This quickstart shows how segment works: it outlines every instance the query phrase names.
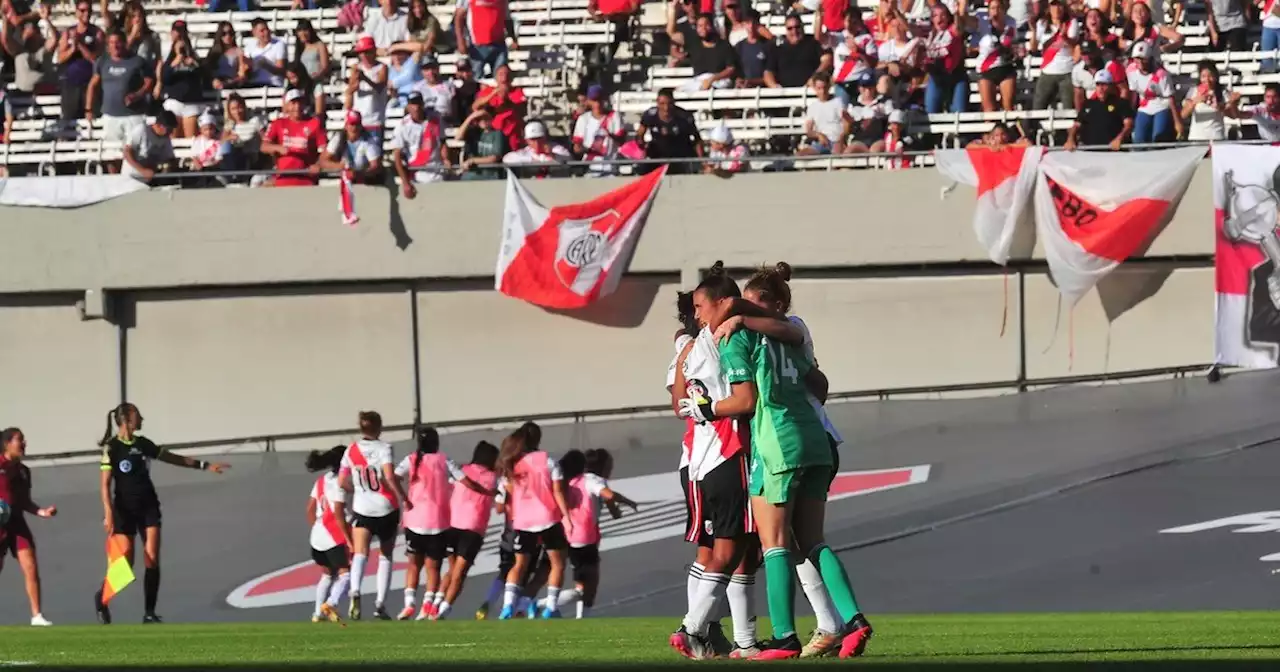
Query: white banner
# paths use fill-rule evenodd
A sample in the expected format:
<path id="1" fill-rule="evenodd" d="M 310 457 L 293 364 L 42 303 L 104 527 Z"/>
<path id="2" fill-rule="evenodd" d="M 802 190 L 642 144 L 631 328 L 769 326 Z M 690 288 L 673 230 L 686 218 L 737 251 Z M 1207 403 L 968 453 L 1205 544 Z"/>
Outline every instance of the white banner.
<path id="1" fill-rule="evenodd" d="M 75 208 L 97 203 L 135 192 L 150 189 L 147 185 L 130 177 L 121 175 L 105 175 L 101 176 L 71 176 L 0 178 L 0 206 L 44 207 L 55 208 Z"/>
<path id="2" fill-rule="evenodd" d="M 1215 361 L 1225 365 L 1258 368 L 1276 367 L 1280 344 L 1280 242 L 1276 231 L 1280 209 L 1280 146 L 1214 145 L 1212 157 L 1215 213 L 1215 286 L 1216 292 Z"/>

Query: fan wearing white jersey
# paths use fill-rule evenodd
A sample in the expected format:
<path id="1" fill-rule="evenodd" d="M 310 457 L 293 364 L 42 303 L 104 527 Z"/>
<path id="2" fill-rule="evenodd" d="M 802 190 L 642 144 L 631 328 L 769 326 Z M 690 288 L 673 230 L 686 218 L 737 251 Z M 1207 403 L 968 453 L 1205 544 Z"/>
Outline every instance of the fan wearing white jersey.
<path id="1" fill-rule="evenodd" d="M 307 503 L 307 514 L 310 531 L 311 556 L 314 562 L 324 570 L 317 584 L 315 608 L 312 617 L 313 622 L 329 621 L 336 622 L 340 620 L 337 609 L 342 596 L 347 593 L 349 574 L 348 550 L 351 545 L 351 533 L 346 508 L 346 494 L 340 485 L 338 473 L 347 447 L 338 445 L 325 452 L 313 451 L 306 457 L 306 466 L 309 472 L 324 472 L 314 483 Z"/>
<path id="2" fill-rule="evenodd" d="M 377 573 L 377 595 L 375 605 L 375 617 L 382 621 L 391 619 L 384 606 L 389 592 L 393 565 L 392 556 L 400 525 L 400 501 L 408 510 L 412 508 L 394 471 L 394 457 L 391 445 L 379 439 L 383 427 L 381 415 L 373 411 L 364 411 L 359 414 L 359 424 L 362 438 L 349 446 L 343 456 L 339 474 L 343 490 L 354 493 L 351 506 L 354 516 L 349 616 L 353 621 L 361 618 L 360 599 L 361 587 L 371 540 L 376 537 L 379 543 L 380 558 Z"/>

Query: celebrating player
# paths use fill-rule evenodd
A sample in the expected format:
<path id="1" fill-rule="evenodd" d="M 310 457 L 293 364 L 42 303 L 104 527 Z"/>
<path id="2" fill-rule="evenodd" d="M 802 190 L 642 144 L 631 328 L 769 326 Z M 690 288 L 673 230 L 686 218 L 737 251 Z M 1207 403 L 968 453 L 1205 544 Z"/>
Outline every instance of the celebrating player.
<path id="1" fill-rule="evenodd" d="M 612 456 L 606 449 L 589 449 L 585 454 L 574 449 L 562 457 L 561 465 L 566 485 L 566 496 L 573 524 L 569 536 L 569 559 L 574 569 L 575 599 L 567 602 L 563 591 L 558 609 L 572 602 L 577 602 L 576 616 L 580 619 L 586 617 L 593 606 L 600 579 L 599 545 L 601 538 L 599 520 L 601 504 L 607 506 L 613 519 L 621 516 L 619 505 L 630 506 L 634 512 L 638 507 L 635 502 L 610 488 L 608 482 L 613 466 Z"/>
<path id="2" fill-rule="evenodd" d="M 9 504 L 11 516 L 0 530 L 0 570 L 3 570 L 5 551 L 16 558 L 23 573 L 32 616 L 30 622 L 32 626 L 49 626 L 54 625 L 43 616 L 41 606 L 41 586 L 34 538 L 24 516 L 29 513 L 42 518 L 50 518 L 58 514 L 55 506 L 41 507 L 34 502 L 31 496 L 32 482 L 30 469 L 22 463 L 26 449 L 25 436 L 19 428 L 12 427 L 0 431 L 0 500 Z"/>
<path id="3" fill-rule="evenodd" d="M 380 440 L 383 424 L 379 412 L 363 411 L 359 415 L 359 426 L 362 438 L 348 447 L 341 461 L 340 482 L 343 489 L 353 493 L 354 528 L 352 532 L 352 553 L 349 616 L 353 621 L 361 618 L 360 595 L 371 539 L 376 538 L 379 544 L 380 558 L 377 574 L 375 616 L 378 620 L 391 620 L 384 606 L 390 587 L 393 566 L 392 555 L 400 524 L 400 502 L 410 511 L 414 504 L 407 500 L 394 469 L 394 458 L 391 445 Z"/>
<path id="4" fill-rule="evenodd" d="M 134 564 L 134 537 L 141 535 L 144 540 L 144 624 L 154 624 L 163 622 L 156 612 L 160 580 L 161 512 L 159 499 L 150 475 L 150 462 L 154 460 L 177 466 L 220 474 L 230 466 L 226 464 L 204 461 L 178 455 L 157 445 L 139 433 L 144 419 L 135 405 L 125 402 L 108 412 L 106 420 L 106 430 L 98 445 L 102 446 L 100 491 L 104 514 L 103 526 L 108 537 L 114 536 L 118 547 L 123 548 L 130 566 Z M 95 606 L 99 621 L 105 625 L 111 623 L 111 615 L 99 589 L 95 596 Z"/>
<path id="5" fill-rule="evenodd" d="M 470 463 L 461 468 L 469 481 L 479 486 L 479 491 L 460 482 L 454 484 L 450 504 L 450 545 L 453 551 L 449 558 L 449 571 L 444 583 L 443 599 L 434 618 L 439 619 L 446 617 L 461 591 L 468 573 L 483 544 L 495 498 L 498 477 L 495 470 L 499 453 L 498 447 L 481 440 L 476 446 Z"/>
<path id="6" fill-rule="evenodd" d="M 522 577 L 544 547 L 548 555 L 550 570 L 547 582 L 548 604 L 553 605 L 541 613 L 543 619 L 558 617 L 560 613 L 555 608 L 563 581 L 568 543 L 565 533 L 574 531 L 565 497 L 562 474 L 556 461 L 539 448 L 540 430 L 535 435 L 523 426 L 504 440 L 499 454 L 499 468 L 508 481 L 508 501 L 516 534 L 515 563 L 507 576 L 501 620 L 512 618 Z"/>
<path id="7" fill-rule="evenodd" d="M 340 484 L 338 474 L 346 446 L 338 445 L 325 452 L 313 451 L 306 457 L 306 468 L 311 472 L 325 471 L 314 483 L 308 502 L 308 520 L 310 528 L 311 557 L 316 564 L 325 570 L 318 581 L 313 622 L 325 620 L 336 622 L 340 620 L 337 610 L 341 597 L 347 593 L 349 577 L 349 549 L 351 545 L 351 530 L 347 519 L 345 493 Z"/>

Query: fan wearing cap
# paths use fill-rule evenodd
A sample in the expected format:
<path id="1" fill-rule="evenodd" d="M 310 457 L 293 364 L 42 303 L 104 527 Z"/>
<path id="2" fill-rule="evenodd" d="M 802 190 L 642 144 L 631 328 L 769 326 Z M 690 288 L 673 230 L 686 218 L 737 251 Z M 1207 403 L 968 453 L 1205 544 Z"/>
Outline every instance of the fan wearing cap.
<path id="1" fill-rule="evenodd" d="M 704 165 L 704 172 L 724 177 L 747 170 L 749 153 L 746 146 L 735 142 L 732 132 L 726 125 L 722 124 L 712 129 L 708 134 L 709 153 L 707 158 L 712 159 Z"/>
<path id="2" fill-rule="evenodd" d="M 388 95 L 387 86 L 389 70 L 387 65 L 377 60 L 377 49 L 373 37 L 366 34 L 357 39 L 354 49 L 347 56 L 355 55 L 358 61 L 350 70 L 344 97 L 344 109 L 357 111 L 361 114 L 365 128 L 375 139 L 381 140 Z"/>
<path id="3" fill-rule="evenodd" d="M 242 51 L 244 59 L 248 62 L 251 69 L 249 81 L 255 85 L 278 87 L 282 86 L 286 63 L 286 48 L 284 42 L 272 36 L 266 21 L 260 17 L 251 22 L 252 37 L 244 44 Z"/>
<path id="4" fill-rule="evenodd" d="M 1097 70 L 1095 77 L 1096 96 L 1087 100 L 1068 134 L 1064 147 L 1073 151 L 1081 142 L 1087 146 L 1109 146 L 1113 150 L 1119 150 L 1134 128 L 1134 109 L 1127 99 L 1119 95 L 1113 74 L 1107 68 Z"/>
<path id="5" fill-rule="evenodd" d="M 166 110 L 154 117 L 147 117 L 144 124 L 131 129 L 122 149 L 123 159 L 121 173 L 146 183 L 152 183 L 157 172 L 167 171 L 174 160 L 174 155 L 170 135 L 177 123 L 173 114 Z"/>
<path id="6" fill-rule="evenodd" d="M 571 156 L 568 150 L 563 147 L 550 142 L 546 126 L 542 122 L 534 120 L 525 125 L 525 138 L 528 144 L 523 148 L 507 153 L 503 158 L 503 164 L 509 166 L 519 166 L 535 164 L 561 164 L 570 160 Z M 544 177 L 550 174 L 548 168 L 532 171 L 535 176 Z"/>
<path id="7" fill-rule="evenodd" d="M 422 94 L 424 102 L 427 106 L 433 108 L 441 119 L 450 120 L 453 110 L 453 98 L 455 91 L 452 82 L 443 80 L 440 75 L 440 65 L 434 56 L 428 54 L 422 58 L 421 69 L 422 78 L 414 85 L 414 90 Z"/>
<path id="8" fill-rule="evenodd" d="M 505 135 L 493 127 L 491 114 L 486 110 L 482 109 L 472 113 L 456 131 L 455 138 L 463 143 L 463 159 L 459 167 L 462 180 L 493 179 L 501 177 L 501 171 L 492 168 L 499 165 L 509 149 Z"/>
<path id="9" fill-rule="evenodd" d="M 310 171 L 309 175 L 276 175 L 274 182 L 275 186 L 306 186 L 316 184 L 321 144 L 324 138 L 324 129 L 320 119 L 306 115 L 305 110 L 305 95 L 300 89 L 291 89 L 284 95 L 284 115 L 272 121 L 261 144 L 261 153 L 276 157 L 276 169 L 280 171 Z"/>
<path id="10" fill-rule="evenodd" d="M 321 159 L 321 168 L 328 170 L 337 170 L 346 169 L 351 171 L 354 182 L 364 184 L 382 184 L 382 147 L 365 131 L 362 118 L 358 112 L 350 111 L 346 114 L 343 130 L 332 134 L 325 152 Z"/>
<path id="11" fill-rule="evenodd" d="M 480 85 L 476 80 L 469 60 L 461 59 L 456 62 L 454 78 L 452 82 L 454 89 L 451 114 L 447 118 L 454 120 L 464 120 L 470 116 L 473 111 L 475 101 L 481 89 Z"/>
<path id="12" fill-rule="evenodd" d="M 179 126 L 174 129 L 174 138 L 195 137 L 198 130 L 198 118 L 205 109 L 204 92 L 206 85 L 206 72 L 198 60 L 184 21 L 174 21 L 171 31 L 170 51 L 164 61 L 156 64 L 156 84 L 154 93 L 157 99 L 164 99 L 163 108 L 172 112 L 179 119 Z"/>
<path id="13" fill-rule="evenodd" d="M 601 85 L 591 85 L 586 92 L 587 110 L 577 118 L 574 125 L 573 138 L 574 153 L 584 161 L 600 162 L 614 159 L 625 134 L 619 115 L 608 108 L 608 101 Z M 601 175 L 612 172 L 611 168 L 603 166 L 591 166 L 592 174 Z"/>
<path id="14" fill-rule="evenodd" d="M 442 121 L 433 109 L 426 106 L 421 93 L 414 91 L 407 98 L 406 115 L 402 118 L 393 135 L 393 164 L 400 181 L 402 192 L 406 198 L 413 199 L 417 193 L 415 183 L 427 184 L 442 181 L 450 165 Z"/>
<path id="15" fill-rule="evenodd" d="M 394 108 L 404 108 L 408 95 L 422 79 L 420 64 L 423 56 L 419 45 L 413 42 L 397 43 L 389 48 L 388 76 L 387 89 L 390 106 Z"/>
<path id="16" fill-rule="evenodd" d="M 227 145 L 221 138 L 217 119 L 210 112 L 205 112 L 198 117 L 199 131 L 200 135 L 193 139 L 191 147 L 191 166 L 196 171 L 218 169 L 226 153 Z"/>
<path id="17" fill-rule="evenodd" d="M 892 98 L 880 93 L 877 86 L 877 78 L 874 71 L 867 71 L 857 80 L 858 90 L 856 98 L 847 106 L 846 113 L 852 124 L 852 134 L 845 153 L 881 152 L 884 146 L 884 134 L 887 129 L 888 117 L 895 108 Z"/>
<path id="18" fill-rule="evenodd" d="M 894 109 L 888 116 L 888 127 L 884 135 L 882 151 L 889 154 L 900 155 L 896 158 L 892 158 L 888 160 L 886 167 L 890 169 L 901 169 L 909 166 L 908 160 L 902 157 L 912 139 L 906 135 L 907 118 L 905 109 Z"/>
<path id="19" fill-rule="evenodd" d="M 1172 102 L 1174 91 L 1172 78 L 1155 57 L 1149 42 L 1139 41 L 1133 43 L 1131 51 L 1131 65 L 1127 77 L 1129 87 L 1137 101 L 1137 114 L 1134 121 L 1133 138 L 1134 143 L 1170 142 L 1181 136 L 1182 117 L 1173 113 Z"/>

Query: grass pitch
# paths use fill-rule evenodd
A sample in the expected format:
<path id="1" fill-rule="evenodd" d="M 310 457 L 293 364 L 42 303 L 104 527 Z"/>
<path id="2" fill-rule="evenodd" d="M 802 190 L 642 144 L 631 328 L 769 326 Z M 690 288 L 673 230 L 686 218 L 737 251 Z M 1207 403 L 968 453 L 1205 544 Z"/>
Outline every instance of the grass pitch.
<path id="1" fill-rule="evenodd" d="M 298 623 L 26 628 L 0 628 L 0 669 L 13 666 L 41 669 L 296 670 L 376 669 L 385 670 L 563 670 L 567 669 L 648 670 L 704 665 L 764 665 L 737 661 L 695 663 L 681 659 L 665 644 L 678 619 L 595 619 L 546 622 L 457 620 L 435 623 L 363 622 L 343 625 Z M 1280 612 L 1207 612 L 1191 613 L 884 616 L 872 619 L 877 630 L 865 656 L 857 661 L 801 661 L 776 665 L 872 665 L 908 669 L 954 669 L 983 670 L 1020 664 L 1055 670 L 1137 669 L 1252 670 L 1280 669 Z M 761 621 L 762 635 L 769 627 Z"/>

